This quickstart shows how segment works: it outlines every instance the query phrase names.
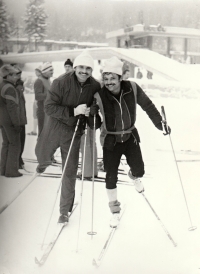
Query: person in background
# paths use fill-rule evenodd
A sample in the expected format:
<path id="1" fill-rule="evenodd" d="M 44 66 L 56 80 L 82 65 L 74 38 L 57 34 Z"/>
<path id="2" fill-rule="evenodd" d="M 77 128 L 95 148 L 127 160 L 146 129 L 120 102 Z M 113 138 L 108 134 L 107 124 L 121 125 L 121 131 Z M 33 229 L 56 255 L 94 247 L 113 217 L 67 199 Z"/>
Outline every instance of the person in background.
<path id="1" fill-rule="evenodd" d="M 130 168 L 128 175 L 130 179 L 139 193 L 144 191 L 144 187 L 140 179 L 145 174 L 144 164 L 140 147 L 140 140 L 138 132 L 135 126 L 136 118 L 136 109 L 137 103 L 145 111 L 157 129 L 162 131 L 162 118 L 158 110 L 139 85 L 133 82 L 122 80 L 122 68 L 123 64 L 117 57 L 113 57 L 105 61 L 105 65 L 103 69 L 103 75 L 104 87 L 97 93 L 94 96 L 97 100 L 103 120 L 103 124 L 101 134 L 101 143 L 103 147 L 103 156 L 104 166 L 106 173 L 106 187 L 109 203 L 109 207 L 112 214 L 110 222 L 110 227 L 117 227 L 119 223 L 120 203 L 117 197 L 117 191 L 118 169 L 122 155 L 125 155 L 128 164 Z"/>
<path id="2" fill-rule="evenodd" d="M 123 71 L 122 79 L 125 80 L 127 80 L 130 76 L 130 71 L 127 69 Z"/>
<path id="3" fill-rule="evenodd" d="M 153 77 L 153 73 L 149 71 L 147 71 L 147 79 L 152 79 Z"/>
<path id="4" fill-rule="evenodd" d="M 143 75 L 139 68 L 138 67 L 138 71 L 136 77 L 138 79 L 142 79 Z"/>
<path id="5" fill-rule="evenodd" d="M 19 71 L 10 65 L 5 65 L 1 67 L 0 72 L 3 80 L 0 84 L 0 124 L 2 131 L 2 136 L 3 140 L 1 152 L 1 175 L 8 177 L 19 177 L 23 175 L 18 171 L 19 167 L 19 157 L 21 148 L 20 141 L 20 130 L 21 132 L 20 121 L 19 98 L 18 93 L 15 87 L 15 85 L 19 77 L 17 74 Z"/>
<path id="6" fill-rule="evenodd" d="M 24 162 L 22 158 L 22 155 L 24 150 L 26 134 L 25 125 L 27 124 L 26 107 L 26 103 L 24 95 L 24 88 L 23 84 L 24 84 L 21 78 L 22 70 L 16 65 L 14 65 L 14 68 L 18 70 L 17 75 L 17 80 L 15 84 L 16 89 L 18 93 L 19 103 L 20 124 L 20 138 L 21 148 L 19 158 L 19 169 L 24 169 Z"/>
<path id="7" fill-rule="evenodd" d="M 65 72 L 67 74 L 73 71 L 73 62 L 69 59 L 67 59 L 64 64 Z"/>
<path id="8" fill-rule="evenodd" d="M 38 101 L 34 100 L 33 105 L 33 130 L 29 133 L 28 134 L 28 135 L 37 136 L 38 118 L 37 120 L 37 102 Z M 39 67 L 35 69 L 35 73 L 37 77 L 38 79 L 41 74 L 41 67 L 43 66 L 39 66 Z"/>
<path id="9" fill-rule="evenodd" d="M 50 90 L 51 84 L 50 79 L 53 75 L 54 70 L 51 64 L 47 62 L 48 63 L 44 63 L 41 68 L 41 75 L 39 75 L 34 84 L 35 99 L 37 102 L 37 109 L 38 129 L 38 137 L 41 133 L 44 125 L 45 116 L 44 107 L 44 103 L 46 99 L 47 95 Z"/>
<path id="10" fill-rule="evenodd" d="M 93 116 L 96 115 L 96 123 L 95 128 L 99 127 L 101 123 L 101 120 L 98 114 L 98 106 L 93 103 L 93 96 L 100 88 L 100 84 L 92 77 L 92 73 L 94 66 L 94 61 L 87 51 L 84 51 L 76 57 L 73 64 L 74 72 L 62 75 L 53 81 L 51 89 L 47 96 L 47 100 L 45 102 L 45 111 L 49 118 L 45 124 L 41 135 L 39 135 L 35 151 L 39 165 L 37 167 L 36 171 L 39 173 L 43 173 L 48 165 L 52 164 L 52 156 L 59 146 L 61 150 L 62 164 L 62 168 L 64 168 L 65 163 L 72 140 L 73 142 L 69 156 L 69 160 L 67 163 L 66 169 L 63 176 L 60 200 L 60 216 L 58 220 L 59 223 L 65 223 L 69 221 L 68 214 L 72 210 L 75 196 L 75 185 L 78 166 L 81 137 L 85 129 L 86 122 L 92 128 L 94 120 Z M 79 124 L 77 130 L 75 131 L 78 120 Z"/>

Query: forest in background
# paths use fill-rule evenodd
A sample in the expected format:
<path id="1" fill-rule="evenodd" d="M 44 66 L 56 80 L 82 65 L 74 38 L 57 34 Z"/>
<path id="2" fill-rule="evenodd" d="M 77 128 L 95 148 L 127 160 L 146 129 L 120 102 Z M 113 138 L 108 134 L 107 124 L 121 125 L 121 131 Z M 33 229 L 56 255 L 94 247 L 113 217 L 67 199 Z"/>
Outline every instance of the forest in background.
<path id="1" fill-rule="evenodd" d="M 200 1 L 158 1 L 160 2 L 152 1 L 93 1 L 51 0 L 45 0 L 44 7 L 48 17 L 46 21 L 47 25 L 47 35 L 45 39 L 61 40 L 66 41 L 74 41 L 107 42 L 105 36 L 107 32 L 115 30 L 140 23 L 147 25 L 156 25 L 160 23 L 163 26 L 186 27 L 200 29 Z M 26 7 L 28 0 L 22 0 L 14 2 L 11 0 L 6 0 L 7 9 L 10 14 L 15 17 L 20 25 L 23 25 L 22 17 L 24 16 Z M 19 37 L 23 37 L 23 32 L 21 32 Z"/>

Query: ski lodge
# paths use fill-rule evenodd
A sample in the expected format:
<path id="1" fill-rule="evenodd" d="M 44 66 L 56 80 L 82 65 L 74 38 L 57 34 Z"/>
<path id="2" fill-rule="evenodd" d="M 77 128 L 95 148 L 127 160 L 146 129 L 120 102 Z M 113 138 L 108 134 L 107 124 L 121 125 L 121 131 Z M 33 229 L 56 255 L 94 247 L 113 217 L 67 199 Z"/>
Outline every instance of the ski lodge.
<path id="1" fill-rule="evenodd" d="M 152 25 L 146 26 L 142 24 L 136 24 L 138 25 L 131 26 L 106 33 L 106 38 L 110 47 L 127 48 L 145 48 L 154 51 L 163 55 L 184 63 L 193 63 L 200 64 L 200 30 L 192 28 L 169 27 L 165 26 L 164 27 L 160 24 L 156 25 Z"/>

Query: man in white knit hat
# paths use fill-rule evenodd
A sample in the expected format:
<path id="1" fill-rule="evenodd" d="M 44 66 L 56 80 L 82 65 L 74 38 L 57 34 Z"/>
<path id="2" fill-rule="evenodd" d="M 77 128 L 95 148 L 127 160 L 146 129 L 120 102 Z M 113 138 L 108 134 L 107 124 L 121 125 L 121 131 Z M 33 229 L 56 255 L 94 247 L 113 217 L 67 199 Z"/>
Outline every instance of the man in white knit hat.
<path id="1" fill-rule="evenodd" d="M 39 164 L 37 167 L 37 172 L 41 174 L 52 161 L 52 156 L 58 147 L 61 147 L 62 167 L 64 167 L 71 143 L 72 145 L 63 178 L 62 183 L 60 201 L 60 216 L 58 222 L 60 223 L 64 223 L 68 222 L 68 213 L 72 211 L 75 194 L 75 185 L 78 166 L 80 144 L 81 138 L 85 128 L 86 122 L 92 129 L 94 120 L 93 116 L 96 115 L 96 123 L 95 128 L 99 128 L 101 124 L 101 120 L 98 114 L 98 106 L 92 102 L 94 94 L 100 90 L 100 85 L 92 76 L 92 72 L 94 65 L 94 61 L 87 51 L 84 51 L 75 58 L 73 65 L 74 71 L 62 75 L 53 81 L 51 89 L 47 96 L 45 103 L 45 112 L 49 117 L 39 138 L 36 147 L 36 153 Z M 78 126 L 77 130 L 75 131 L 77 124 Z"/>
<path id="2" fill-rule="evenodd" d="M 47 96 L 47 94 L 50 90 L 51 84 L 50 79 L 53 75 L 53 73 L 54 71 L 52 66 L 51 63 L 47 62 L 47 63 L 42 64 L 40 72 L 42 72 L 41 73 L 36 80 L 34 84 L 35 99 L 37 103 L 37 111 L 36 113 L 38 121 L 38 137 L 41 133 L 44 125 L 45 116 L 44 107 L 44 102 Z"/>
<path id="3" fill-rule="evenodd" d="M 140 87 L 136 83 L 122 80 L 122 70 L 123 64 L 117 57 L 113 57 L 105 61 L 105 65 L 103 69 L 103 79 L 104 85 L 99 93 L 95 94 L 103 119 L 103 123 L 101 135 L 101 141 L 103 148 L 103 156 L 104 166 L 106 173 L 106 188 L 109 201 L 109 205 L 112 215 L 110 222 L 110 227 L 117 227 L 118 223 L 119 223 L 120 203 L 117 198 L 117 191 L 118 169 L 122 155 L 125 155 L 130 170 L 128 174 L 136 189 L 139 193 L 144 191 L 144 187 L 140 179 L 144 174 L 144 165 L 139 143 L 140 141 L 139 135 L 135 127 L 136 115 L 136 104 L 139 104 L 148 115 L 156 127 L 160 130 L 162 130 L 162 118 L 155 106 Z"/>

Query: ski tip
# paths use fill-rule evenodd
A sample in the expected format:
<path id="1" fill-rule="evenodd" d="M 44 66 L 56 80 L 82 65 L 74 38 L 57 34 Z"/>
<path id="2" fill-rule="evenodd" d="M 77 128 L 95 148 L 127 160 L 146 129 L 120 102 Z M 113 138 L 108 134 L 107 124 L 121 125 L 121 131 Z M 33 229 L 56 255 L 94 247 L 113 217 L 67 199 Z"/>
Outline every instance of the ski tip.
<path id="1" fill-rule="evenodd" d="M 92 262 L 93 266 L 99 267 L 100 264 L 99 264 L 94 258 Z"/>
<path id="2" fill-rule="evenodd" d="M 38 266 L 39 264 L 39 259 L 38 261 L 37 257 L 35 257 L 35 262 Z"/>

